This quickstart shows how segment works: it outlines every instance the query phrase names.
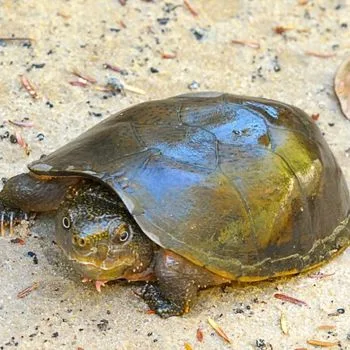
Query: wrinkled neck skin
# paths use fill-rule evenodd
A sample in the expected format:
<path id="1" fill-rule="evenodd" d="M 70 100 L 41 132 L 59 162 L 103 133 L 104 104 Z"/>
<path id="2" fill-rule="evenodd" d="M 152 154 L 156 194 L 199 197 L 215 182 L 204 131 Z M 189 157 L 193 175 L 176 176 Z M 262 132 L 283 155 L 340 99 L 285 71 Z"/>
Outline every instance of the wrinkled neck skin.
<path id="1" fill-rule="evenodd" d="M 105 186 L 91 181 L 85 180 L 67 190 L 65 198 L 57 210 L 56 221 L 56 241 L 75 268 L 83 277 L 94 280 L 107 281 L 118 279 L 139 280 L 145 280 L 152 279 L 153 270 L 152 263 L 155 245 L 141 230 L 122 202 L 114 192 Z"/>

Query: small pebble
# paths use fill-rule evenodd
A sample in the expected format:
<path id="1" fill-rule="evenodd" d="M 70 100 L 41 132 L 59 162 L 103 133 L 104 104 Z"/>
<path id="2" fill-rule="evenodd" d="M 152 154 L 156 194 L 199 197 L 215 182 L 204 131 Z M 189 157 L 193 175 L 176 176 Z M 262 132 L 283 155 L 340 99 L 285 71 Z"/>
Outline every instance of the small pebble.
<path id="1" fill-rule="evenodd" d="M 109 321 L 105 319 L 101 319 L 100 321 L 101 322 L 97 324 L 97 328 L 98 327 L 100 331 L 106 331 L 108 328 Z"/>
<path id="2" fill-rule="evenodd" d="M 98 118 L 102 117 L 102 113 L 90 112 L 89 113 L 89 114 L 95 117 L 100 117 Z"/>
<path id="3" fill-rule="evenodd" d="M 45 63 L 41 63 L 39 64 L 32 64 L 31 68 L 32 67 L 33 68 L 40 69 L 44 67 L 45 65 Z"/>
<path id="4" fill-rule="evenodd" d="M 122 91 L 124 90 L 124 86 L 120 80 L 114 77 L 109 77 L 107 81 L 107 86 L 109 86 L 115 90 L 113 91 Z"/>
<path id="5" fill-rule="evenodd" d="M 45 137 L 43 133 L 41 133 L 37 134 L 36 138 L 37 136 L 38 141 L 43 141 Z"/>
<path id="6" fill-rule="evenodd" d="M 17 139 L 15 135 L 13 134 L 11 134 L 10 137 L 10 142 L 14 144 L 18 143 L 17 142 Z"/>
<path id="7" fill-rule="evenodd" d="M 158 18 L 157 21 L 160 25 L 166 25 L 168 23 L 169 19 L 168 17 L 164 18 Z"/>
<path id="8" fill-rule="evenodd" d="M 265 348 L 266 346 L 265 340 L 263 339 L 257 339 L 256 342 L 256 347 L 259 348 Z"/>
<path id="9" fill-rule="evenodd" d="M 38 259 L 36 253 L 35 253 L 31 251 L 30 250 L 27 254 L 28 256 L 33 258 L 33 262 L 34 264 L 38 264 Z"/>
<path id="10" fill-rule="evenodd" d="M 2 135 L 0 135 L 0 139 L 2 140 L 8 138 L 9 138 L 10 134 L 9 131 L 7 131 Z"/>
<path id="11" fill-rule="evenodd" d="M 195 36 L 196 40 L 200 41 L 204 38 L 205 34 L 206 34 L 204 30 L 199 28 L 192 28 L 191 31 L 194 36 Z"/>
<path id="12" fill-rule="evenodd" d="M 275 56 L 273 63 L 273 68 L 275 72 L 277 72 L 281 71 L 281 68 L 278 60 L 278 56 Z"/>
<path id="13" fill-rule="evenodd" d="M 191 81 L 193 82 L 189 84 L 188 87 L 190 90 L 194 90 L 199 89 L 200 85 L 201 84 L 196 81 Z"/>

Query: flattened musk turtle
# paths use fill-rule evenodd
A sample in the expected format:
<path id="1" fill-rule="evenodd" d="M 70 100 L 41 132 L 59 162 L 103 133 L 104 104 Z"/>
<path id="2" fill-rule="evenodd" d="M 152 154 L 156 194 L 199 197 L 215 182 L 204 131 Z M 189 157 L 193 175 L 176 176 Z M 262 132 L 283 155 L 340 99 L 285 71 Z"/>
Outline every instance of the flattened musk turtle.
<path id="1" fill-rule="evenodd" d="M 1 223 L 12 226 L 13 218 L 24 212 L 57 210 L 56 241 L 84 277 L 103 282 L 116 279 L 139 280 L 147 281 L 141 294 L 152 309 L 164 317 L 187 313 L 199 289 L 232 281 L 254 281 L 297 273 L 317 266 L 347 246 L 350 240 L 349 225 L 349 192 L 340 168 L 316 125 L 300 109 L 275 101 L 217 93 L 198 93 L 178 96 L 163 100 L 142 103 L 111 116 L 55 152 L 29 165 L 30 172 L 13 177 L 5 185 L 0 195 L 3 206 Z"/>

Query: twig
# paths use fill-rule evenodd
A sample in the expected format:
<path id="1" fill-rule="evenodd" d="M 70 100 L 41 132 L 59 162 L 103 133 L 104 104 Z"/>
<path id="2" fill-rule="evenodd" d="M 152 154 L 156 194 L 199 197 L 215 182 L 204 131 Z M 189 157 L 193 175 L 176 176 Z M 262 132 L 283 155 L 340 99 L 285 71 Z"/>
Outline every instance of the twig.
<path id="1" fill-rule="evenodd" d="M 336 53 L 325 53 L 310 51 L 305 51 L 305 54 L 311 56 L 322 58 L 328 58 L 336 56 Z"/>
<path id="2" fill-rule="evenodd" d="M 258 49 L 260 48 L 260 44 L 258 42 L 254 41 L 238 40 L 234 39 L 231 41 L 233 44 L 237 44 L 247 46 L 254 49 Z"/>
<path id="3" fill-rule="evenodd" d="M 19 292 L 17 295 L 17 298 L 23 298 L 27 296 L 33 291 L 39 287 L 39 283 L 38 282 L 34 282 L 32 285 Z"/>
<path id="4" fill-rule="evenodd" d="M 297 305 L 304 306 L 308 306 L 307 303 L 306 303 L 303 301 L 290 296 L 283 294 L 277 293 L 273 295 L 275 296 L 274 297 L 283 301 L 289 302 Z"/>
<path id="5" fill-rule="evenodd" d="M 98 81 L 97 80 L 89 76 L 83 74 L 78 71 L 79 70 L 74 69 L 72 72 L 72 74 L 92 84 L 94 84 Z"/>
<path id="6" fill-rule="evenodd" d="M 113 71 L 117 72 L 123 75 L 127 75 L 129 73 L 124 69 L 123 69 L 118 66 L 112 65 L 108 63 L 104 63 L 103 66 L 105 69 L 109 69 Z"/>
<path id="7" fill-rule="evenodd" d="M 162 56 L 160 56 L 164 59 L 173 59 L 177 57 L 177 54 L 175 53 L 162 53 Z"/>
<path id="8" fill-rule="evenodd" d="M 184 4 L 185 6 L 194 17 L 198 16 L 198 12 L 195 10 L 194 9 L 190 4 L 188 1 L 189 0 L 184 0 Z"/>
<path id="9" fill-rule="evenodd" d="M 27 37 L 0 37 L 0 41 L 6 41 L 4 42 L 13 41 L 28 41 L 32 43 L 34 40 L 34 39 Z"/>
<path id="10" fill-rule="evenodd" d="M 32 127 L 34 126 L 33 122 L 28 121 L 28 122 L 19 121 L 13 120 L 15 121 L 9 120 L 8 121 L 9 123 L 16 126 L 21 127 Z"/>
<path id="11" fill-rule="evenodd" d="M 31 96 L 34 99 L 38 99 L 39 97 L 38 93 L 37 92 L 31 82 L 23 75 L 20 76 L 21 82 L 23 86 Z"/>

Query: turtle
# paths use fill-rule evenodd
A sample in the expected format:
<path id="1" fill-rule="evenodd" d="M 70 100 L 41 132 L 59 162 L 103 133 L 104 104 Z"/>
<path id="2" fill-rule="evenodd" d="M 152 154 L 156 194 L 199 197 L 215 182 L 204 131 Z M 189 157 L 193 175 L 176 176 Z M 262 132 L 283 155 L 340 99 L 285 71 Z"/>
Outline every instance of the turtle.
<path id="1" fill-rule="evenodd" d="M 112 115 L 54 152 L 30 164 L 28 172 L 9 178 L 0 193 L 2 234 L 7 224 L 11 230 L 16 220 L 31 212 L 56 211 L 55 240 L 83 278 L 95 280 L 98 288 L 110 280 L 144 281 L 140 294 L 152 310 L 164 318 L 189 312 L 200 290 L 208 287 L 229 284 L 235 281 L 251 282 L 300 273 L 318 266 L 346 248 L 350 244 L 349 218 L 350 200 L 346 182 L 334 156 L 315 122 L 299 108 L 273 100 L 215 92 L 202 92 L 182 95 L 138 104 Z"/>

